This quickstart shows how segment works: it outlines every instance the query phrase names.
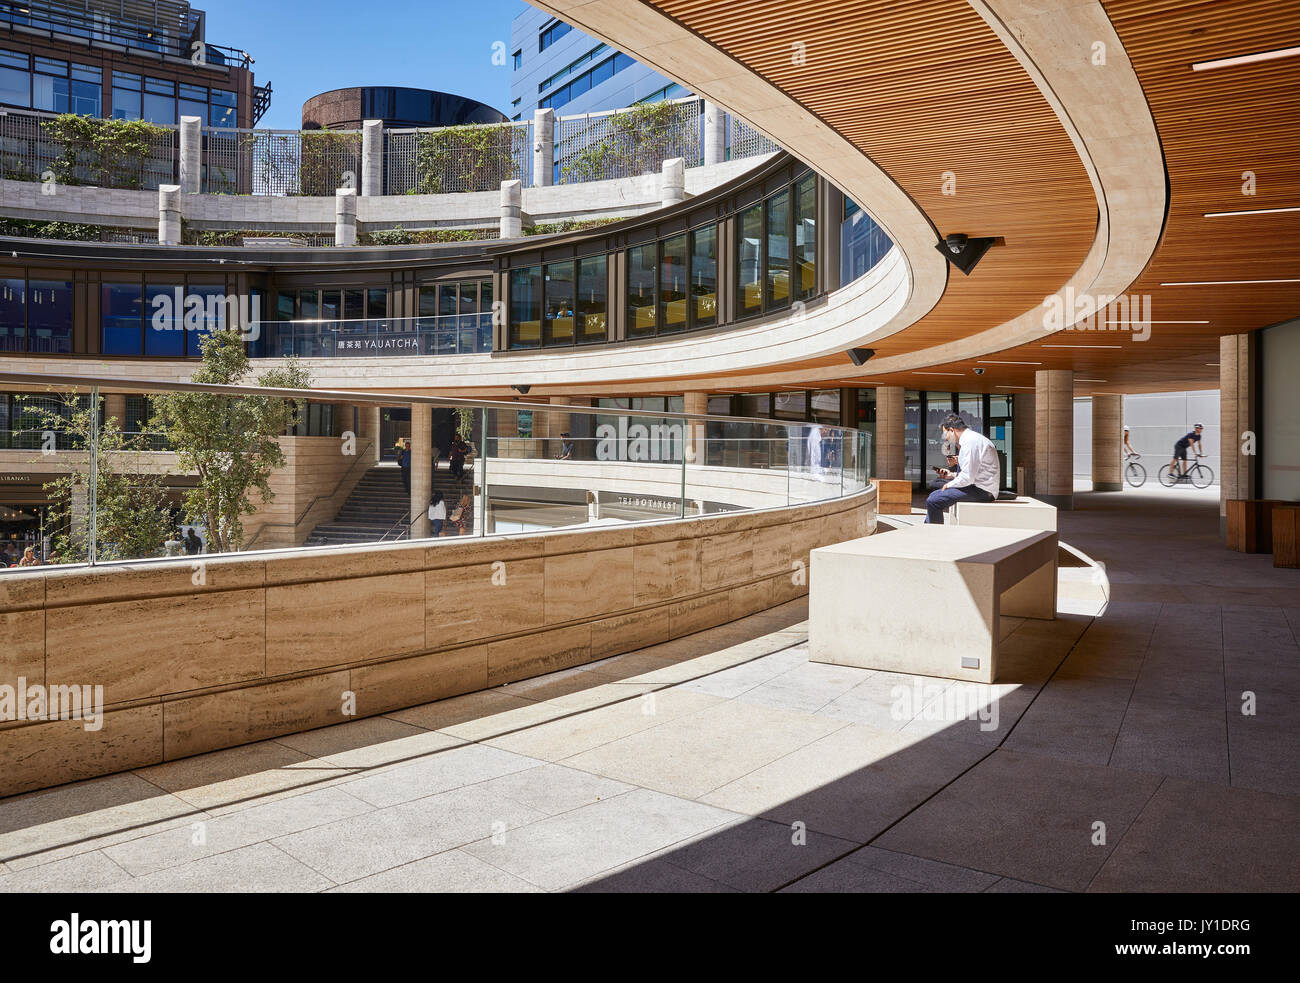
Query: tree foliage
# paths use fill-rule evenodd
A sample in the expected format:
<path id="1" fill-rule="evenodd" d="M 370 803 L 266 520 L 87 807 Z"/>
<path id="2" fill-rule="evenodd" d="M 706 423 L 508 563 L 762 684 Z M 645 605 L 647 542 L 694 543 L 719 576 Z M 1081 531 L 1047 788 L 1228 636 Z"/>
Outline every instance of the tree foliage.
<path id="1" fill-rule="evenodd" d="M 209 553 L 238 551 L 243 545 L 243 517 L 258 511 L 251 497 L 256 490 L 264 504 L 275 499 L 269 483 L 272 472 L 286 463 L 278 438 L 301 419 L 303 401 L 258 395 L 232 396 L 199 392 L 172 392 L 154 398 L 154 425 L 165 433 L 178 454 L 180 468 L 197 473 L 197 486 L 186 495 L 185 507 L 189 520 L 205 526 Z M 217 331 L 201 341 L 203 365 L 193 376 L 194 383 L 243 385 L 251 367 L 240 332 L 233 330 Z M 310 373 L 292 357 L 287 366 L 260 374 L 255 381 L 262 387 L 304 389 L 310 386 Z"/>
<path id="2" fill-rule="evenodd" d="M 95 478 L 96 559 L 106 561 L 162 556 L 165 542 L 174 531 L 163 473 L 150 465 L 157 455 L 150 455 L 150 434 L 124 434 L 120 421 L 110 416 L 97 431 L 93 424 L 100 407 L 74 393 L 61 393 L 53 400 L 48 397 L 25 397 L 20 405 L 25 427 L 61 437 L 63 445 L 72 447 L 66 470 L 43 486 L 49 501 L 46 524 L 55 531 L 50 538 L 52 553 L 65 562 L 77 562 L 87 556 L 92 460 Z"/>

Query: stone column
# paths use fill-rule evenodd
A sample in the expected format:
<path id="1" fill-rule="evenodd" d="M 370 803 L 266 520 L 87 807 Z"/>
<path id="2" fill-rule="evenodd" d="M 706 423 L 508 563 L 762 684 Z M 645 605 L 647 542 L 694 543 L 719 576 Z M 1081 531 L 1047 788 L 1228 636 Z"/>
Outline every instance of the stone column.
<path id="1" fill-rule="evenodd" d="M 725 162 L 725 140 L 726 118 L 724 111 L 718 105 L 706 100 L 704 104 L 704 162 L 706 166 Z"/>
<path id="2" fill-rule="evenodd" d="M 522 183 L 518 180 L 501 182 L 500 227 L 499 234 L 501 239 L 517 238 L 522 236 Z"/>
<path id="3" fill-rule="evenodd" d="M 1123 433 L 1123 396 L 1118 394 L 1094 394 L 1092 398 L 1092 483 L 1094 492 L 1112 492 L 1122 490 L 1123 486 Z"/>
<path id="4" fill-rule="evenodd" d="M 179 185 L 161 185 L 158 190 L 159 198 L 159 227 L 158 236 L 160 245 L 167 246 L 180 245 L 182 236 L 181 190 Z"/>
<path id="5" fill-rule="evenodd" d="M 202 160 L 202 120 L 196 116 L 181 116 L 179 127 L 179 174 L 181 193 L 186 194 L 197 194 L 201 192 Z"/>
<path id="6" fill-rule="evenodd" d="M 353 188 L 341 188 L 336 190 L 336 215 L 335 246 L 340 247 L 349 247 L 357 245 L 357 190 Z"/>
<path id="7" fill-rule="evenodd" d="M 537 109 L 534 114 L 534 142 L 533 187 L 552 186 L 555 155 L 555 118 L 554 109 Z"/>
<path id="8" fill-rule="evenodd" d="M 1073 370 L 1038 370 L 1036 374 L 1035 497 L 1060 509 L 1070 510 L 1073 505 Z"/>
<path id="9" fill-rule="evenodd" d="M 905 476 L 904 441 L 904 387 L 883 387 L 876 388 L 876 416 L 875 441 L 876 473 L 873 477 L 890 480 L 903 480 Z"/>
<path id="10" fill-rule="evenodd" d="M 1258 422 L 1255 411 L 1256 379 L 1256 335 L 1252 334 L 1223 335 L 1220 339 L 1220 532 L 1226 532 L 1226 502 L 1230 499 L 1255 499 L 1260 497 L 1254 454 L 1257 450 Z"/>
<path id="11" fill-rule="evenodd" d="M 685 189 L 685 163 L 683 158 L 678 157 L 663 161 L 661 173 L 661 202 L 664 207 L 684 201 L 686 196 Z"/>
<path id="12" fill-rule="evenodd" d="M 1036 401 L 1034 393 L 1016 393 L 1013 398 L 1013 468 L 1024 475 L 1024 482 L 1020 482 L 1018 476 L 1014 474 L 1008 477 L 1015 479 L 1015 488 L 1018 495 L 1031 496 L 1035 495 L 1036 439 Z"/>
<path id="13" fill-rule="evenodd" d="M 362 134 L 363 138 L 360 183 L 360 194 L 367 197 L 377 197 L 383 195 L 384 149 L 383 121 L 375 120 L 368 120 L 363 122 Z"/>
<path id="14" fill-rule="evenodd" d="M 411 539 L 428 538 L 431 528 L 428 516 L 428 509 L 432 495 L 432 407 L 428 404 L 411 404 L 411 487 L 410 491 Z"/>
<path id="15" fill-rule="evenodd" d="M 124 430 L 126 426 L 126 395 L 118 393 L 103 393 L 104 420 L 116 419 L 118 430 Z"/>
<path id="16" fill-rule="evenodd" d="M 706 451 L 705 442 L 706 433 L 704 425 L 697 421 L 687 421 L 683 433 L 683 446 L 686 462 L 694 464 L 703 464 Z M 707 416 L 708 402 L 708 394 L 704 392 L 684 392 L 683 412 L 698 416 Z"/>
<path id="17" fill-rule="evenodd" d="M 378 464 L 381 459 L 382 452 L 381 441 L 381 407 L 376 404 L 364 404 L 359 407 L 358 420 L 358 445 L 367 440 L 371 441 L 368 456 L 372 464 Z"/>

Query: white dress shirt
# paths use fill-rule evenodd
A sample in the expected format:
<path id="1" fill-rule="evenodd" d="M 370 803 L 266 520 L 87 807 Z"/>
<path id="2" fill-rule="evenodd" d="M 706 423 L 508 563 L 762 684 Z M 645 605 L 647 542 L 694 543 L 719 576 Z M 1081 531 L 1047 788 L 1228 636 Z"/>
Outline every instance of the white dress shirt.
<path id="1" fill-rule="evenodd" d="M 968 429 L 960 432 L 958 457 L 961 471 L 947 485 L 951 488 L 961 488 L 972 484 L 988 492 L 995 500 L 1000 490 L 1000 463 L 995 446 L 986 436 Z"/>

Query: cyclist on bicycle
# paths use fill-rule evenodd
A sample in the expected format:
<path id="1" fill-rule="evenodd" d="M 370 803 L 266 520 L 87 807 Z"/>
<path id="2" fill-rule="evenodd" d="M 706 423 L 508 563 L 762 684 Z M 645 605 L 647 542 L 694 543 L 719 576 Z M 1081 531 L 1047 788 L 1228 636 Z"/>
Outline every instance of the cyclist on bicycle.
<path id="1" fill-rule="evenodd" d="M 1203 456 L 1201 440 L 1203 425 L 1198 423 L 1193 430 L 1179 439 L 1174 446 L 1174 452 L 1170 464 L 1171 471 L 1176 473 L 1179 480 L 1187 478 L 1187 451 L 1192 444 L 1196 445 L 1195 450 L 1198 457 Z"/>
<path id="2" fill-rule="evenodd" d="M 1126 455 L 1133 457 L 1139 456 L 1133 447 L 1130 442 L 1130 429 L 1126 424 L 1123 428 L 1123 448 Z"/>

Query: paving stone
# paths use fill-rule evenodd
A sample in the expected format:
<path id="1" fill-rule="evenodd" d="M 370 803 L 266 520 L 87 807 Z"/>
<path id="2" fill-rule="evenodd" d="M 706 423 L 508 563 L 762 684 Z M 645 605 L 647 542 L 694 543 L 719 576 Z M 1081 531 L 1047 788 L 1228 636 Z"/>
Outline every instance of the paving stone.
<path id="1" fill-rule="evenodd" d="M 1300 798 L 1170 778 L 1163 784 L 1122 838 L 1087 890 L 1093 891 L 1148 892 L 1202 892 L 1220 894 L 1239 892 L 1295 893 L 1300 887 L 1300 857 L 1295 848 L 1295 832 L 1300 826 Z"/>
<path id="2" fill-rule="evenodd" d="M 1156 776 L 1070 762 L 999 749 L 872 842 L 874 846 L 1066 890 L 1084 890 L 1161 782 Z M 1094 844 L 1096 822 L 1105 823 L 1106 844 Z"/>
<path id="3" fill-rule="evenodd" d="M 110 884 L 110 890 L 149 893 L 226 893 L 236 888 L 241 893 L 302 893 L 322 891 L 333 886 L 333 882 L 270 844 L 263 842 L 136 878 L 129 882 L 115 881 Z"/>
<path id="4" fill-rule="evenodd" d="M 684 715 L 565 759 L 567 765 L 686 798 L 697 798 L 845 725 L 842 721 L 732 701 L 710 708 L 705 712 Z"/>
<path id="5" fill-rule="evenodd" d="M 477 784 L 499 776 L 535 767 L 539 764 L 537 760 L 489 746 L 476 744 L 462 744 L 423 756 L 416 760 L 350 781 L 344 787 L 349 794 L 370 805 L 382 808 L 454 789 Z"/>
<path id="6" fill-rule="evenodd" d="M 740 818 L 728 811 L 649 790 L 639 789 L 537 822 L 505 835 L 503 843 L 484 838 L 466 847 L 466 851 L 495 866 L 548 890 L 558 890 L 584 882 L 594 888 L 591 879 L 703 832 Z"/>
<path id="7" fill-rule="evenodd" d="M 804 823 L 807 828 L 864 844 L 990 752 L 972 743 L 927 738 L 920 741 L 855 723 L 747 774 L 705 796 L 702 801 L 750 815 L 758 815 L 783 824 Z"/>
<path id="8" fill-rule="evenodd" d="M 406 864 L 330 889 L 331 893 L 540 893 L 540 888 L 496 868 L 461 850 L 456 849 Z"/>
<path id="9" fill-rule="evenodd" d="M 274 839 L 271 843 L 337 883 L 344 883 L 452 849 L 486 836 L 498 835 L 545 817 L 541 812 L 473 787 L 456 789 Z"/>

